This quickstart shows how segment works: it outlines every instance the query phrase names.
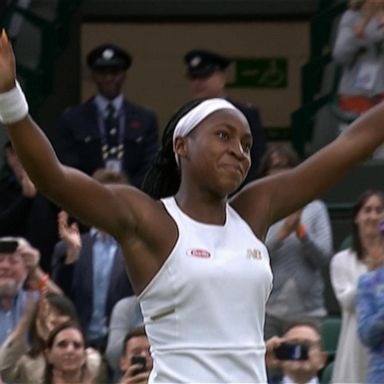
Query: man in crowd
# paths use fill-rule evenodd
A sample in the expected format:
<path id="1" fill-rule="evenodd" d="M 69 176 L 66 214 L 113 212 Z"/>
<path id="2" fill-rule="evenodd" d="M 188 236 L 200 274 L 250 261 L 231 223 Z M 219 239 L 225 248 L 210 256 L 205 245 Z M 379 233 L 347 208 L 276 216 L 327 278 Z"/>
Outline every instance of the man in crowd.
<path id="1" fill-rule="evenodd" d="M 0 336 L 0 346 L 4 342 L 14 329 L 18 323 L 26 307 L 29 300 L 37 300 L 39 296 L 39 290 L 45 289 L 52 292 L 61 293 L 60 289 L 49 279 L 48 275 L 43 272 L 39 265 L 40 254 L 38 250 L 34 248 L 23 238 L 9 237 L 1 237 L 0 240 Z"/>
<path id="2" fill-rule="evenodd" d="M 99 168 L 105 168 L 115 171 L 126 173 L 132 185 L 140 187 L 148 167 L 158 149 L 158 128 L 156 116 L 152 111 L 128 101 L 123 95 L 122 90 L 125 79 L 132 62 L 131 56 L 124 49 L 112 44 L 103 44 L 91 50 L 87 57 L 87 63 L 97 90 L 97 94 L 89 100 L 78 106 L 66 110 L 59 120 L 55 147 L 58 154 L 63 163 L 79 169 L 91 175 Z"/>
<path id="3" fill-rule="evenodd" d="M 123 375 L 119 383 L 120 384 L 147 383 L 153 364 L 152 358 L 150 354 L 150 345 L 145 330 L 144 326 L 140 326 L 127 334 L 123 343 L 123 353 L 120 362 L 120 368 L 123 373 Z"/>
<path id="4" fill-rule="evenodd" d="M 284 384 L 304 384 L 308 383 L 313 384 L 319 384 L 319 373 L 324 367 L 327 361 L 327 353 L 323 351 L 323 347 L 320 330 L 315 323 L 309 322 L 298 322 L 290 325 L 285 332 L 283 337 L 274 336 L 266 342 L 267 352 L 266 357 L 267 369 L 272 370 L 281 369 L 282 377 L 270 377 L 269 384 L 275 384 L 279 383 Z M 281 347 L 288 345 L 290 348 L 285 348 L 283 353 Z M 290 357 L 290 351 L 293 351 Z"/>

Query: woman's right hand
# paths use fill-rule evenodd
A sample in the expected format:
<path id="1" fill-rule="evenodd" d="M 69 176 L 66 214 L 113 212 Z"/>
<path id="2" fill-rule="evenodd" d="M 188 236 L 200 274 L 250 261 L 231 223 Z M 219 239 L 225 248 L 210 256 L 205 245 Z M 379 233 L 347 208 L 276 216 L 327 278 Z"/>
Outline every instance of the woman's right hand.
<path id="1" fill-rule="evenodd" d="M 69 217 L 67 212 L 61 210 L 58 215 L 58 227 L 59 237 L 66 243 L 67 247 L 67 252 L 65 262 L 67 264 L 71 264 L 77 260 L 82 246 L 80 232 L 77 223 L 72 223 L 70 226 L 68 222 Z"/>
<path id="2" fill-rule="evenodd" d="M 9 41 L 6 33 L 3 28 L 0 38 L 0 94 L 8 91 L 15 87 L 16 72 L 16 68 L 15 59 L 11 45 Z"/>

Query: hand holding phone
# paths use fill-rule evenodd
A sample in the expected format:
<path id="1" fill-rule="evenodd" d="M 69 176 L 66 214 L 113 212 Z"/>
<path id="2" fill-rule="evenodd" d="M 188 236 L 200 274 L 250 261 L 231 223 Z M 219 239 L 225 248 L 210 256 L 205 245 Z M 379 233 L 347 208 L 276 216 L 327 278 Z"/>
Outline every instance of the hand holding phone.
<path id="1" fill-rule="evenodd" d="M 143 356 L 138 355 L 134 355 L 131 359 L 131 365 L 138 365 L 141 367 L 135 370 L 134 375 L 140 374 L 141 373 L 146 372 L 146 358 Z"/>
<path id="2" fill-rule="evenodd" d="M 307 360 L 308 358 L 308 345 L 301 343 L 289 343 L 287 342 L 282 344 L 274 350 L 275 355 L 278 360 L 284 360 L 282 361 L 291 360 L 295 360 L 293 361 L 302 360 Z"/>

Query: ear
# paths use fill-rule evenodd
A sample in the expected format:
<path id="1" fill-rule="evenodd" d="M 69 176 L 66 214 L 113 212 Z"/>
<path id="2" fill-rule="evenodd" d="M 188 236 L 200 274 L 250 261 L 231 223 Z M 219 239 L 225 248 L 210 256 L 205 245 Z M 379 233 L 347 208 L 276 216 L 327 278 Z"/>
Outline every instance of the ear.
<path id="1" fill-rule="evenodd" d="M 177 139 L 176 137 L 174 149 L 176 153 L 180 158 L 188 156 L 187 155 L 188 151 L 187 140 L 183 137 L 178 137 Z"/>
<path id="2" fill-rule="evenodd" d="M 319 364 L 320 364 L 319 370 L 325 367 L 328 359 L 328 353 L 324 351 L 321 352 L 320 360 Z"/>

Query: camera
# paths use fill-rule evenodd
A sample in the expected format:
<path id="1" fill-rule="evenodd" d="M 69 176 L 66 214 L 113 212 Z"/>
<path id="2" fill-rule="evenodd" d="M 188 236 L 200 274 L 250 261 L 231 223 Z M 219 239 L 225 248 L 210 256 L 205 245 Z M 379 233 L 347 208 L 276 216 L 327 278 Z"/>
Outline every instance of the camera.
<path id="1" fill-rule="evenodd" d="M 278 360 L 307 360 L 308 358 L 308 345 L 301 343 L 284 343 L 275 349 L 275 355 Z"/>
<path id="2" fill-rule="evenodd" d="M 18 241 L 14 240 L 6 239 L 2 239 L 4 240 L 0 240 L 0 253 L 8 254 L 13 253 L 17 250 L 19 243 L 18 245 Z"/>
<path id="3" fill-rule="evenodd" d="M 134 355 L 131 359 L 131 365 L 140 365 L 140 368 L 139 368 L 135 370 L 134 375 L 145 372 L 146 370 L 146 359 L 144 356 Z"/>

